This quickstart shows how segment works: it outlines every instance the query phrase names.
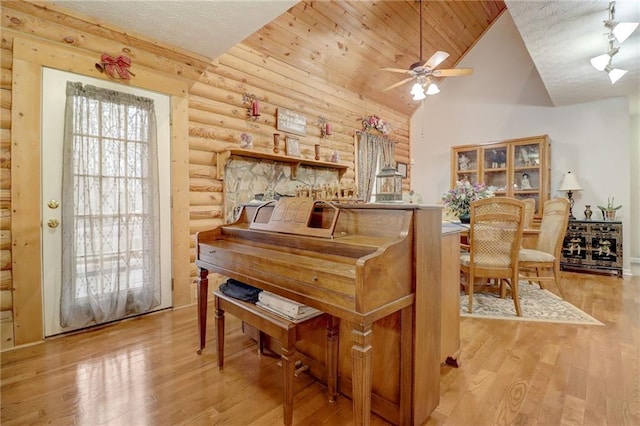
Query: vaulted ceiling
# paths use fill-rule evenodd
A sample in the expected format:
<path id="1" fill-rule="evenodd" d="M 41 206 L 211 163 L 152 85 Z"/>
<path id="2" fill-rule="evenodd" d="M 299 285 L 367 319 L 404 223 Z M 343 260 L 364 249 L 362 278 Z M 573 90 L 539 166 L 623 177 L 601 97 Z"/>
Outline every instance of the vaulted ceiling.
<path id="1" fill-rule="evenodd" d="M 309 72 L 310 78 L 318 78 L 367 97 L 401 112 L 411 114 L 419 104 L 409 94 L 412 81 L 388 91 L 384 89 L 410 76 L 408 75 L 380 70 L 384 67 L 407 69 L 422 58 L 423 63 L 438 50 L 447 51 L 450 56 L 436 68 L 452 68 L 483 33 L 506 6 L 503 1 L 431 1 L 422 3 L 423 37 L 420 44 L 420 2 L 411 1 L 376 1 L 372 2 L 356 1 L 303 1 L 298 4 L 248 37 L 244 43 L 256 50 L 272 56 Z"/>
<path id="2" fill-rule="evenodd" d="M 385 88 L 406 78 L 406 74 L 381 71 L 382 67 L 407 68 L 420 59 L 420 2 L 415 0 L 233 0 L 177 1 L 63 0 L 55 4 L 91 17 L 100 22 L 213 59 L 238 43 L 243 42 L 257 51 L 277 58 L 307 73 L 310 79 L 323 79 L 406 114 L 412 114 L 421 103 L 410 99 L 411 82 L 385 92 Z M 640 30 L 636 31 L 624 44 L 614 59 L 616 66 L 630 71 L 620 82 L 611 86 L 605 73 L 593 70 L 588 59 L 606 51 L 606 37 L 602 21 L 607 18 L 608 0 L 569 1 L 545 0 L 506 0 L 509 10 L 554 105 L 559 106 L 619 96 L 629 97 L 632 105 L 637 102 L 640 91 Z M 437 69 L 453 68 L 490 25 L 507 7 L 503 0 L 467 1 L 422 0 L 423 19 L 422 56 L 425 61 L 438 49 L 451 54 Z M 617 20 L 640 22 L 640 2 L 636 0 L 616 0 Z"/>
<path id="3" fill-rule="evenodd" d="M 213 59 L 240 41 L 263 54 L 272 56 L 308 73 L 310 79 L 322 79 L 410 116 L 420 104 L 410 99 L 411 82 L 385 92 L 385 88 L 409 76 L 405 74 L 382 71 L 382 67 L 407 68 L 420 60 L 420 4 L 423 12 L 422 57 L 424 62 L 439 49 L 451 54 L 438 68 L 452 68 L 506 7 L 502 0 L 473 1 L 418 1 L 414 0 L 356 1 L 339 0 L 327 1 L 254 0 L 250 1 L 135 1 L 69 1 L 57 2 L 60 7 L 73 10 L 138 34 L 189 50 Z"/>

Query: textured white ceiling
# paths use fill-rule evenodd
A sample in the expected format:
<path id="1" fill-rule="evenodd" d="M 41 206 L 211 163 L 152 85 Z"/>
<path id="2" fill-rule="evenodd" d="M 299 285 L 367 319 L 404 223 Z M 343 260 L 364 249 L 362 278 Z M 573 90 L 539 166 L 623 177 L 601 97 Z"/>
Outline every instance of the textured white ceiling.
<path id="1" fill-rule="evenodd" d="M 561 106 L 620 96 L 630 97 L 631 109 L 637 111 L 640 98 L 640 28 L 621 45 L 620 52 L 612 58 L 614 67 L 628 70 L 627 74 L 612 86 L 606 73 L 595 70 L 589 62 L 590 58 L 607 52 L 608 45 L 603 21 L 608 18 L 608 0 L 505 0 L 508 8 L 554 105 Z M 235 0 L 163 1 L 62 0 L 55 2 L 65 8 L 73 10 L 134 33 L 211 58 L 215 58 L 296 4 L 298 0 Z M 617 0 L 616 5 L 616 20 L 640 22 L 640 0 Z"/>
<path id="2" fill-rule="evenodd" d="M 507 6 L 554 105 L 561 106 L 620 96 L 629 96 L 636 106 L 640 95 L 640 29 L 636 30 L 620 47 L 619 53 L 613 57 L 612 66 L 629 71 L 616 84 L 612 85 L 606 73 L 594 69 L 590 63 L 590 59 L 608 51 L 607 32 L 602 21 L 608 19 L 609 1 L 596 0 L 550 1 L 534 1 L 506 0 Z M 640 2 L 636 0 L 617 0 L 615 18 L 621 22 L 640 22 Z"/>
<path id="3" fill-rule="evenodd" d="M 118 0 L 60 0 L 53 2 L 62 7 L 97 19 L 102 22 L 117 26 L 131 34 L 137 34 L 211 58 L 215 58 L 250 35 L 297 3 L 299 0 L 204 0 L 196 1 L 174 0 L 155 0 L 151 1 L 137 0 L 122 1 Z"/>

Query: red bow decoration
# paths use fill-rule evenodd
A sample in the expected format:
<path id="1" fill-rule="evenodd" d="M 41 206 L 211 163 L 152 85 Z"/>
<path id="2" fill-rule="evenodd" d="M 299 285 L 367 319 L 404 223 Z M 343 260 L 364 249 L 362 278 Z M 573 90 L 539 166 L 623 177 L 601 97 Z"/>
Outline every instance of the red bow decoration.
<path id="1" fill-rule="evenodd" d="M 131 66 L 131 59 L 125 56 L 121 55 L 114 57 L 105 53 L 101 54 L 101 62 L 96 64 L 96 68 L 101 72 L 106 72 L 111 78 L 129 80 L 131 76 L 135 76 L 136 75 L 127 69 Z"/>

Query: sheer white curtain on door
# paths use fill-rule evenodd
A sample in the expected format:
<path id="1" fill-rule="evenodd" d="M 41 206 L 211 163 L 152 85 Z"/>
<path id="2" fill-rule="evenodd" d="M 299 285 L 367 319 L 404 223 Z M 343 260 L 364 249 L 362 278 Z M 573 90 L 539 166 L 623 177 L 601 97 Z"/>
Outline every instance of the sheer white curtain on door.
<path id="1" fill-rule="evenodd" d="M 153 100 L 111 90 L 69 82 L 67 88 L 63 161 L 62 210 L 62 272 L 61 327 L 79 327 L 111 321 L 147 311 L 160 303 L 160 274 L 159 219 L 156 123 Z"/>

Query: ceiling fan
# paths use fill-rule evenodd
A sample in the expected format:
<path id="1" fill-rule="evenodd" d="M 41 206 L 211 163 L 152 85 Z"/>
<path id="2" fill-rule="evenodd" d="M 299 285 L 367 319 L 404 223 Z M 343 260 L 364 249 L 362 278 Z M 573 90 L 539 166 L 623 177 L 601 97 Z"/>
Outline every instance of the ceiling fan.
<path id="1" fill-rule="evenodd" d="M 470 68 L 442 69 L 438 70 L 434 69 L 448 57 L 449 53 L 442 51 L 437 51 L 425 62 L 423 62 L 422 51 L 423 51 L 422 44 L 423 41 L 422 30 L 423 21 L 422 16 L 422 0 L 420 0 L 420 18 L 420 60 L 409 67 L 409 69 L 389 68 L 382 68 L 382 70 L 400 73 L 410 74 L 410 76 L 382 90 L 387 91 L 398 87 L 415 79 L 416 81 L 412 88 L 410 93 L 414 96 L 412 100 L 421 100 L 426 98 L 426 95 L 431 95 L 439 92 L 437 85 L 433 81 L 433 77 L 448 77 L 470 75 L 474 70 Z"/>

